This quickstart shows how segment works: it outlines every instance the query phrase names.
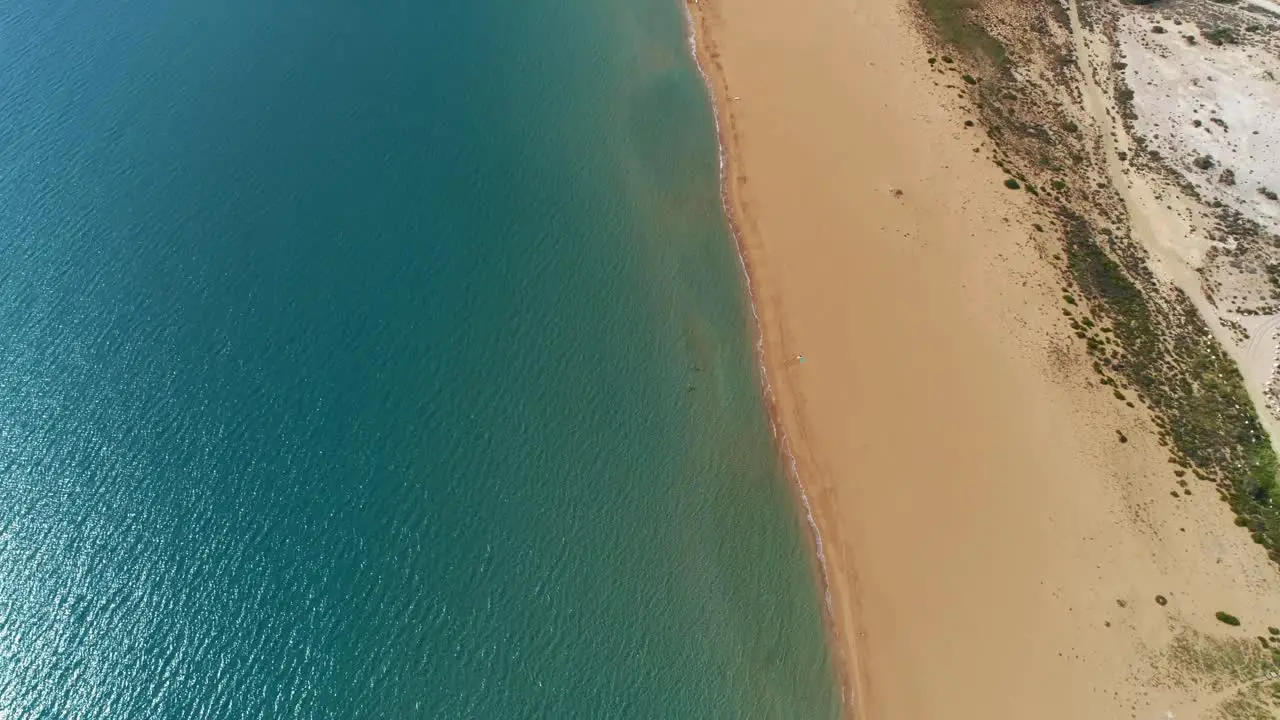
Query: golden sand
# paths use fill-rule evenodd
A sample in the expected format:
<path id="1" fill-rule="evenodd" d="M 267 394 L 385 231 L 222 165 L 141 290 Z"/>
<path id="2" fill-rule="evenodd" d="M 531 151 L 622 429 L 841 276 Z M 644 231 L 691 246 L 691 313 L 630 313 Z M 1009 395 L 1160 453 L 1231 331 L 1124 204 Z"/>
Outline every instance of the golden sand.
<path id="1" fill-rule="evenodd" d="M 1199 716 L 1187 692 L 1164 688 L 1158 654 L 1186 627 L 1220 633 L 1212 612 L 1223 608 L 1278 625 L 1277 574 L 1209 488 L 1177 499 L 1171 469 L 1142 408 L 1128 409 L 1100 390 L 1060 313 L 1061 283 L 1045 256 L 1055 251 L 1051 234 L 1033 234 L 1034 209 L 1023 194 L 1005 190 L 978 128 L 965 128 L 965 102 L 926 62 L 929 53 L 903 0 L 689 0 L 699 57 L 715 96 L 726 155 L 726 199 L 753 286 L 775 411 L 814 511 L 830 574 L 833 647 L 843 666 L 849 716 L 881 719 L 1089 718 Z"/>

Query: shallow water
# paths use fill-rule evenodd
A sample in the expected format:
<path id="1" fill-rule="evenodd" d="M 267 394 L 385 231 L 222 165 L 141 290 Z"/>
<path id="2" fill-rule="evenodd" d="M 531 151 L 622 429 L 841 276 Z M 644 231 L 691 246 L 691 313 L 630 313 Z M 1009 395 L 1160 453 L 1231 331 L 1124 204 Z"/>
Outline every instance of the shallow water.
<path id="1" fill-rule="evenodd" d="M 678 2 L 535 0 L 519 3 L 387 0 L 369 7 L 346 2 L 15 0 L 0 9 L 0 530 L 0 716 L 17 718 L 548 717 L 831 718 L 839 706 L 805 531 L 773 452 L 756 380 L 740 270 L 720 211 L 712 114 L 686 46 Z"/>

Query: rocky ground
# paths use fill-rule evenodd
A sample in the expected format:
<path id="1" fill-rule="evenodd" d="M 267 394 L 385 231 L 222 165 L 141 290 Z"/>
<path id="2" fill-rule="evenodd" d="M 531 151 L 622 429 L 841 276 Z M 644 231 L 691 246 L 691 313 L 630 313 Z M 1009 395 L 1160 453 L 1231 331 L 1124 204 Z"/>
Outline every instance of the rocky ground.
<path id="1" fill-rule="evenodd" d="M 1128 161 L 1165 200 L 1164 213 L 1177 216 L 1180 230 L 1161 242 L 1165 263 L 1177 265 L 1169 275 L 1187 277 L 1180 269 L 1194 271 L 1198 283 L 1182 282 L 1242 370 L 1251 397 L 1263 410 L 1263 420 L 1274 438 L 1280 428 L 1280 259 L 1280 122 L 1280 15 L 1270 3 L 1165 0 L 1144 5 L 1114 8 L 1113 40 L 1121 63 L 1119 99 L 1125 103 L 1126 129 L 1139 151 Z"/>

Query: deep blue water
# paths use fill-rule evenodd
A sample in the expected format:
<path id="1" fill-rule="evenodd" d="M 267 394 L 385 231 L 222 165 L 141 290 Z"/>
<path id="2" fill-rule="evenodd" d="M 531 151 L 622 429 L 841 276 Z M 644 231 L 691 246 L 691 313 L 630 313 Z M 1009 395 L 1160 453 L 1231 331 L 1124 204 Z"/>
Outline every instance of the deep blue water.
<path id="1" fill-rule="evenodd" d="M 740 270 L 719 208 L 713 118 L 686 47 L 679 0 L 384 0 L 367 4 L 332 0 L 13 0 L 0 6 L 0 718 L 831 718 L 839 707 L 805 532 L 772 447 L 758 389 Z"/>

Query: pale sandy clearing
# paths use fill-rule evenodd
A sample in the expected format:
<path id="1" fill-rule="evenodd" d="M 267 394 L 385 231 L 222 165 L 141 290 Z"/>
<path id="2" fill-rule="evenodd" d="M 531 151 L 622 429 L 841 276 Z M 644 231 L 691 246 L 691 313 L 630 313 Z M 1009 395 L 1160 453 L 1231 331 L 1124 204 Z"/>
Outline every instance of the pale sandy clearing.
<path id="1" fill-rule="evenodd" d="M 1123 78 L 1134 94 L 1134 132 L 1196 188 L 1200 201 L 1187 196 L 1166 178 L 1136 172 L 1127 183 L 1150 199 L 1130 207 L 1168 230 L 1146 241 L 1162 258 L 1165 272 L 1187 291 L 1242 369 L 1248 389 L 1273 440 L 1280 432 L 1280 312 L 1264 266 L 1280 257 L 1280 253 L 1264 244 L 1255 250 L 1213 254 L 1215 225 L 1212 203 L 1221 203 L 1258 223 L 1265 232 L 1280 234 L 1280 204 L 1262 192 L 1280 187 L 1280 62 L 1272 35 L 1244 32 L 1241 28 L 1268 20 L 1230 6 L 1207 6 L 1214 14 L 1196 19 L 1196 5 L 1182 5 L 1167 13 L 1156 8 L 1121 11 L 1116 27 L 1119 55 L 1127 64 Z M 1232 27 L 1243 43 L 1216 46 L 1204 40 L 1202 32 L 1216 27 Z M 1194 165 L 1198 158 L 1211 158 L 1212 166 L 1207 169 Z M 1234 250 L 1237 243 L 1228 239 L 1219 249 Z M 1243 338 L 1233 327 L 1244 329 L 1249 335 Z M 1209 301 L 1204 288 L 1210 289 L 1215 301 Z M 1168 32 L 1152 32 L 1156 26 Z"/>

